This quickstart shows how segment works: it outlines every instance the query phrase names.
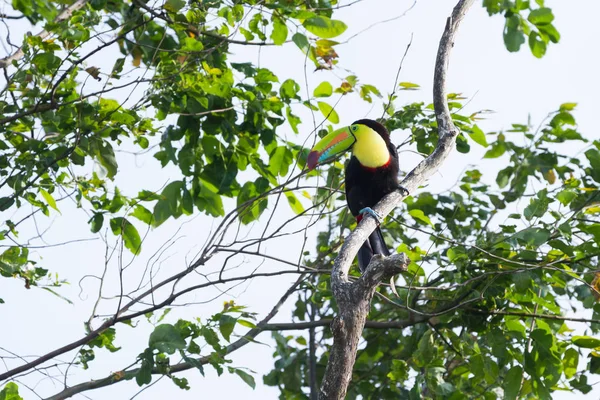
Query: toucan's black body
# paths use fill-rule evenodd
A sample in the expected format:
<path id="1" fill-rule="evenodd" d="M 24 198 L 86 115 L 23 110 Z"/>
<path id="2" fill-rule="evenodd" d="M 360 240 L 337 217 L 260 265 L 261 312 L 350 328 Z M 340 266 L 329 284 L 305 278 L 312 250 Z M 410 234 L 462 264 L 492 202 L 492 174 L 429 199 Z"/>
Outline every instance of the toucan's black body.
<path id="1" fill-rule="evenodd" d="M 365 125 L 377 132 L 384 140 L 390 153 L 389 163 L 377 168 L 371 168 L 363 166 L 356 157 L 352 156 L 345 170 L 345 187 L 348 206 L 353 216 L 361 220 L 360 210 L 366 207 L 373 207 L 386 195 L 399 188 L 398 174 L 399 170 L 399 162 L 396 148 L 390 141 L 389 134 L 384 126 L 373 120 L 363 119 L 352 123 Z M 381 229 L 377 227 L 360 249 L 358 255 L 359 269 L 364 272 L 374 254 L 390 255 L 383 239 Z"/>

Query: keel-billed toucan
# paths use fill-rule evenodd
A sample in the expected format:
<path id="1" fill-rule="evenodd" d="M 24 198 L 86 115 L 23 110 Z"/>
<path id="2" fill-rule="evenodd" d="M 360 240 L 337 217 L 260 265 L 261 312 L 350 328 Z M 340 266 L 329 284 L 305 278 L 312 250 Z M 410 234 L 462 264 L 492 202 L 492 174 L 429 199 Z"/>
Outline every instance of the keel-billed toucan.
<path id="1" fill-rule="evenodd" d="M 371 209 L 387 194 L 396 190 L 406 190 L 399 185 L 398 177 L 399 167 L 398 155 L 395 146 L 391 143 L 388 131 L 383 125 L 373 120 L 361 119 L 349 126 L 335 131 L 322 138 L 309 153 L 307 163 L 309 169 L 314 169 L 317 165 L 325 162 L 346 151 L 351 150 L 352 155 L 345 171 L 345 190 L 348 207 L 359 223 L 364 214 L 369 214 L 381 222 L 381 217 Z M 374 254 L 390 255 L 383 238 L 379 225 L 359 250 L 358 261 L 361 272 L 365 270 Z"/>

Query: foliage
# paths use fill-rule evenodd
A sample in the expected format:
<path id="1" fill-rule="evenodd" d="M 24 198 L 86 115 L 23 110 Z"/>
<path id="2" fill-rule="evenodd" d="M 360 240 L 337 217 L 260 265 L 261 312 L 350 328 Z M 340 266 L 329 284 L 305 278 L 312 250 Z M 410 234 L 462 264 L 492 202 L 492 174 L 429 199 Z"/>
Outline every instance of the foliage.
<path id="1" fill-rule="evenodd" d="M 63 200 L 71 199 L 90 216 L 87 221 L 73 220 L 72 224 L 88 224 L 91 233 L 119 237 L 125 250 L 135 256 L 144 251 L 142 230 L 157 229 L 168 220 L 203 213 L 223 221 L 199 258 L 158 285 L 173 283 L 172 292 L 159 300 L 154 299 L 156 287 L 125 297 L 114 315 L 102 320 L 96 316 L 85 327 L 83 346 L 73 345 L 79 367 L 90 368 L 98 351 L 118 352 L 117 335 L 123 324 L 135 328 L 144 315 L 153 328 L 144 349 L 131 366 L 113 373 L 102 385 L 128 380 L 145 387 L 164 375 L 180 388 L 189 389 L 190 383 L 176 373 L 193 367 L 203 376 L 206 367 L 236 375 L 253 389 L 256 385 L 253 372 L 234 365 L 229 354 L 252 340 L 263 327 L 245 307 L 228 301 L 218 313 L 190 320 L 169 318 L 170 306 L 176 298 L 210 284 L 179 288 L 174 286 L 221 251 L 224 231 L 237 220 L 242 226 L 267 219 L 269 205 L 276 207 L 282 193 L 294 218 L 318 218 L 324 230 L 317 235 L 316 250 L 304 252 L 304 266 L 293 314 L 293 322 L 317 321 L 335 316 L 336 306 L 326 274 L 344 237 L 355 225 L 344 207 L 342 162 L 336 162 L 312 173 L 302 173 L 306 155 L 298 138 L 284 133 L 300 133 L 300 110 L 310 110 L 334 125 L 339 122 L 335 99 L 345 95 L 371 103 L 383 97 L 381 90 L 346 72 L 338 81 L 323 80 L 308 94 L 293 77 L 278 76 L 265 65 L 231 60 L 234 46 L 296 46 L 316 71 L 334 69 L 339 64 L 336 40 L 348 27 L 334 16 L 338 1 L 198 1 L 168 0 L 163 4 L 98 0 L 85 2 L 13 1 L 13 11 L 52 33 L 51 37 L 25 36 L 21 56 L 10 61 L 5 89 L 0 92 L 0 211 L 4 211 L 0 239 L 7 246 L 0 256 L 0 276 L 23 279 L 26 288 L 40 286 L 58 295 L 62 283 L 39 257 L 18 241 L 19 227 L 35 215 L 60 216 Z M 573 103 L 564 103 L 538 127 L 520 123 L 503 132 L 484 132 L 477 124 L 482 114 L 463 115 L 464 97 L 452 93 L 448 103 L 460 132 L 456 151 L 467 154 L 473 146 L 486 149 L 481 166 L 465 172 L 457 186 L 439 193 L 424 190 L 406 199 L 382 227 L 387 241 L 413 261 L 397 286 L 398 299 L 384 286 L 375 298 L 370 319 L 378 321 L 407 321 L 407 329 L 366 329 L 348 398 L 548 398 L 558 389 L 589 393 L 592 374 L 600 373 L 599 305 L 598 250 L 600 245 L 599 194 L 600 142 L 587 142 L 576 126 Z M 329 328 L 317 328 L 315 336 L 273 331 L 275 363 L 262 382 L 279 389 L 282 399 L 307 398 L 313 354 L 317 379 L 324 373 L 331 336 Z M 518 51 L 527 38 L 533 56 L 543 57 L 549 44 L 560 40 L 552 12 L 543 2 L 484 0 L 483 5 L 490 15 L 502 13 L 506 19 L 504 39 L 508 51 Z M 429 155 L 437 144 L 437 126 L 431 103 L 393 104 L 399 98 L 392 92 L 383 121 L 390 131 L 404 130 L 411 134 L 402 146 Z M 156 163 L 177 172 L 168 185 L 131 192 L 118 184 L 125 172 L 119 164 L 119 151 L 151 154 Z M 583 335 L 575 332 L 563 306 L 568 299 L 576 310 L 587 309 L 593 318 Z M 92 61 L 112 47 L 120 52 L 110 71 L 104 71 Z M 0 399 L 20 399 L 16 382 L 8 382 L 0 392 Z M 583 156 L 563 153 L 562 143 L 587 145 Z M 504 168 L 491 175 L 486 159 L 501 159 Z M 314 184 L 321 178 L 314 197 L 295 183 Z M 419 84 L 401 81 L 395 90 L 418 90 Z M 264 233 L 258 241 L 233 250 L 242 252 L 266 239 Z M 209 285 L 227 282 L 221 275 Z M 17 212 L 26 213 L 23 218 L 12 220 Z M 334 128 L 327 124 L 319 134 Z M 228 199 L 236 208 L 227 210 Z"/>

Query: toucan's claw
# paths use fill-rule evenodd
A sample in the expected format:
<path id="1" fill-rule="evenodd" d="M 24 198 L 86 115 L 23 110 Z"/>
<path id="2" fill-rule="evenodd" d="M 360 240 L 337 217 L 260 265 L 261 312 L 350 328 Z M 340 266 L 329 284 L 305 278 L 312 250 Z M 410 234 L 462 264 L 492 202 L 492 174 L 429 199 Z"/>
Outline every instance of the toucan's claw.
<path id="1" fill-rule="evenodd" d="M 405 188 L 402 186 L 398 186 L 398 190 L 400 191 L 402 195 L 406 197 L 407 196 L 409 196 L 409 191 Z"/>
<path id="2" fill-rule="evenodd" d="M 379 226 L 383 221 L 382 217 L 375 211 L 371 208 L 369 207 L 365 207 L 359 211 L 359 214 L 363 215 L 367 214 L 376 219 L 376 220 Z"/>

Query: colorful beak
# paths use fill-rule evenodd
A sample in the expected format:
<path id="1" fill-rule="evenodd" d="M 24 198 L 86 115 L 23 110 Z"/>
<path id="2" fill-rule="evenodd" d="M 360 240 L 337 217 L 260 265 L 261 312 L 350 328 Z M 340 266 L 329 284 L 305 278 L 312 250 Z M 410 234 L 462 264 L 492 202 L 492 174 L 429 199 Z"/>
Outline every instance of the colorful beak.
<path id="1" fill-rule="evenodd" d="M 350 132 L 350 127 L 344 127 L 333 132 L 325 136 L 316 144 L 308 155 L 307 162 L 309 170 L 314 169 L 317 165 L 322 164 L 334 158 L 340 154 L 350 149 L 356 141 L 355 137 Z"/>

